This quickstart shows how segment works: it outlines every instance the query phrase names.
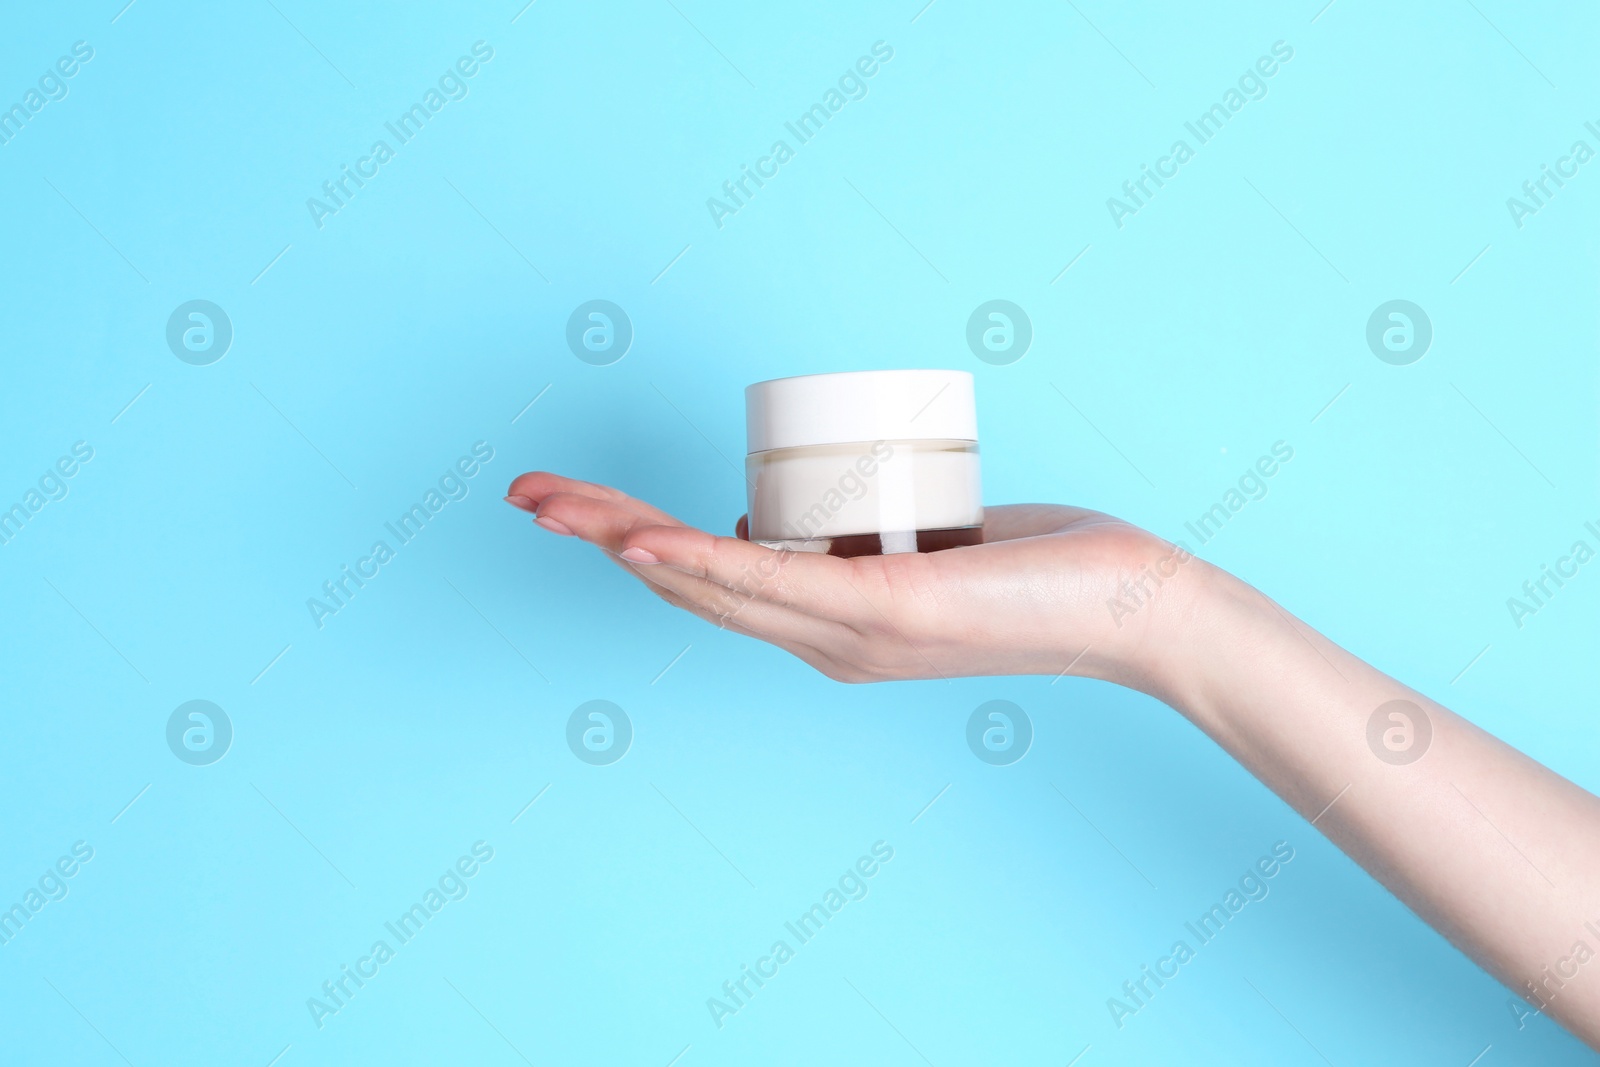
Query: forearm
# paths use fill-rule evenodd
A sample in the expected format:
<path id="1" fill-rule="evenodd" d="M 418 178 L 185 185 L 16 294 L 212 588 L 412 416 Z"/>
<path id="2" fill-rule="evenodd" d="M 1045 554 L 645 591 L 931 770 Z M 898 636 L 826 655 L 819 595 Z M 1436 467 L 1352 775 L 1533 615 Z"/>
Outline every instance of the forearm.
<path id="1" fill-rule="evenodd" d="M 1552 1015 L 1600 1049 L 1600 801 L 1324 639 L 1251 588 L 1146 532 L 1102 514 L 1058 506 L 1024 505 L 985 509 L 985 544 L 951 551 L 840 559 L 813 553 L 775 553 L 742 540 L 712 537 L 605 487 L 535 472 L 516 479 L 507 499 L 536 511 L 547 530 L 574 533 L 608 550 L 661 596 L 711 621 L 784 647 L 836 680 L 863 681 L 967 675 L 1076 673 L 1110 680 L 1157 695 L 1186 715 L 1423 917 L 1515 990 L 1537 997 Z M 1374 713 L 1393 701 L 1409 701 L 1403 718 L 1368 735 Z M 1398 731 L 1398 756 L 1382 744 L 1390 729 Z"/>
<path id="2" fill-rule="evenodd" d="M 1194 575 L 1196 593 L 1176 605 L 1163 639 L 1147 642 L 1138 671 L 1149 691 L 1172 704 L 1446 937 L 1516 991 L 1525 995 L 1591 1045 L 1600 1048 L 1600 958 L 1584 963 L 1600 949 L 1600 800 L 1436 703 L 1393 680 L 1304 625 L 1257 591 L 1213 568 Z"/>

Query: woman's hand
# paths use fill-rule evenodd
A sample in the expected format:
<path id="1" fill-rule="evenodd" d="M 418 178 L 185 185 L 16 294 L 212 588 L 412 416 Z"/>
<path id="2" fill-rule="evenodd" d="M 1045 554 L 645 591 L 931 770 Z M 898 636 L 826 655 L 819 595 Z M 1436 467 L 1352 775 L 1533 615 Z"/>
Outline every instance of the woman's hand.
<path id="1" fill-rule="evenodd" d="M 770 550 L 737 538 L 711 536 L 610 488 L 539 472 L 516 478 L 507 499 L 556 533 L 577 536 L 600 547 L 663 598 L 712 622 L 783 647 L 834 679 L 856 681 L 1004 674 L 1081 674 L 1150 692 L 1180 711 L 1427 920 L 1531 1003 L 1510 1002 L 1519 1024 L 1538 1007 L 1600 1049 L 1600 972 L 1565 980 L 1579 940 L 1600 922 L 1600 851 L 1578 843 L 1600 841 L 1600 800 L 1347 652 L 1242 582 L 1146 532 L 1102 514 L 1062 506 L 1020 505 L 985 510 L 985 544 L 930 553 L 850 558 Z M 1416 747 L 1396 753 L 1373 739 L 1391 721 L 1411 725 Z"/>
<path id="2" fill-rule="evenodd" d="M 834 679 L 851 682 L 972 675 L 1076 673 L 1142 687 L 1140 653 L 1182 608 L 1184 585 L 1194 585 L 1205 566 L 1175 546 L 1124 522 L 1096 512 L 1056 505 L 1017 505 L 985 509 L 984 544 L 936 552 L 849 558 L 765 548 L 739 537 L 714 537 L 608 487 L 537 471 L 517 477 L 506 500 L 533 513 L 544 528 L 597 545 L 664 599 L 722 627 L 775 644 Z"/>

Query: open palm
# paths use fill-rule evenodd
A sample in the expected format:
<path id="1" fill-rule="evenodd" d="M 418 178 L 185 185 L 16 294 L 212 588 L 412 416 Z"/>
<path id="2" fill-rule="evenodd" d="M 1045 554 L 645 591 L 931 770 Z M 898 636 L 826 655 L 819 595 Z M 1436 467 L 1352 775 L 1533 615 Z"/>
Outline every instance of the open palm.
<path id="1" fill-rule="evenodd" d="M 742 518 L 737 537 L 715 537 L 613 488 L 537 471 L 516 478 L 506 500 L 536 514 L 540 526 L 599 546 L 664 600 L 728 629 L 780 646 L 835 680 L 852 682 L 970 675 L 1075 673 L 1109 678 L 1146 637 L 1153 612 L 1142 610 L 1155 596 L 1169 595 L 1174 576 L 1200 568 L 1187 554 L 1135 526 L 1096 512 L 1061 505 L 1025 504 L 984 509 L 984 544 L 936 552 L 838 558 L 821 554 L 773 550 L 747 542 Z"/>

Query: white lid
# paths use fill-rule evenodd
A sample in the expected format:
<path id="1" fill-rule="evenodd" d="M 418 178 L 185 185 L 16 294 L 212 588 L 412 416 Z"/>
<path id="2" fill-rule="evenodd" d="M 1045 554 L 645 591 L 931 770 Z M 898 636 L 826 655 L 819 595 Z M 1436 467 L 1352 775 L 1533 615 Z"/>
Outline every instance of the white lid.
<path id="1" fill-rule="evenodd" d="M 944 440 L 977 441 L 974 381 L 969 371 L 929 370 L 862 371 L 807 375 L 760 382 L 746 387 L 748 452 L 754 453 L 778 448 L 884 440 Z"/>

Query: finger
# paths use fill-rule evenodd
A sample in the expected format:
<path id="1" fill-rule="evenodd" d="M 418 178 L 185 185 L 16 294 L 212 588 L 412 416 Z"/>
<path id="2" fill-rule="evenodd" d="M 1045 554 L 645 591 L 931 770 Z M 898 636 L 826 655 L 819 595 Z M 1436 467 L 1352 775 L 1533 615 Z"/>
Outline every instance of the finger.
<path id="1" fill-rule="evenodd" d="M 624 539 L 634 527 L 658 525 L 656 519 L 629 506 L 582 493 L 561 491 L 547 495 L 537 509 L 537 520 L 541 526 L 557 534 L 575 536 L 613 553 L 622 552 Z M 668 515 L 665 522 L 672 525 L 682 525 Z"/>
<path id="2" fill-rule="evenodd" d="M 650 504 L 631 497 L 612 487 L 541 471 L 525 473 L 514 479 L 508 490 L 506 500 L 527 511 L 536 511 L 545 500 L 555 493 L 569 493 L 603 501 L 632 510 L 654 522 L 673 523 L 679 521 Z"/>
<path id="3" fill-rule="evenodd" d="M 819 648 L 802 640 L 787 638 L 778 641 L 770 635 L 747 628 L 736 618 L 721 617 L 707 613 L 669 591 L 658 589 L 657 594 L 666 602 L 689 612 L 717 627 L 778 647 L 799 659 L 814 669 L 831 677 L 838 677 L 842 673 L 840 662 Z"/>
<path id="4" fill-rule="evenodd" d="M 782 649 L 799 657 L 803 651 L 824 660 L 824 653 L 810 642 L 815 636 L 805 631 L 805 621 L 786 608 L 745 601 L 734 601 L 729 591 L 717 585 L 711 593 L 712 583 L 668 568 L 643 568 L 632 566 L 620 557 L 611 557 L 620 566 L 641 579 L 645 587 L 676 608 L 680 608 L 722 630 L 729 630 Z M 687 596 L 657 578 L 675 573 L 684 582 L 697 582 L 708 589 L 696 589 Z M 772 625 L 779 616 L 783 616 L 779 625 Z M 707 597 L 708 604 L 698 597 Z"/>
<path id="5" fill-rule="evenodd" d="M 797 609 L 805 615 L 828 619 L 840 618 L 838 588 L 847 584 L 851 567 L 846 561 L 821 554 L 771 550 L 736 538 L 720 537 L 682 525 L 639 525 L 624 538 L 623 558 L 646 565 L 654 561 L 672 570 L 700 578 L 751 597 Z"/>
<path id="6" fill-rule="evenodd" d="M 729 542 L 762 557 L 766 565 L 739 576 L 739 589 L 678 568 L 650 566 L 658 558 L 650 554 L 629 556 L 630 535 L 637 530 L 690 529 L 670 519 L 671 527 L 647 521 L 623 505 L 574 492 L 555 492 L 545 498 L 538 511 L 538 522 L 551 532 L 578 537 L 616 556 L 635 576 L 660 589 L 668 590 L 712 617 L 736 617 L 757 636 L 780 643 L 798 641 L 814 642 L 835 628 L 788 604 L 768 589 L 779 553 L 728 538 L 712 539 Z M 706 539 L 712 535 L 693 531 Z"/>
<path id="7" fill-rule="evenodd" d="M 807 649 L 821 660 L 823 656 L 819 646 L 830 639 L 848 638 L 850 632 L 839 624 L 805 615 L 793 608 L 770 602 L 666 566 L 639 564 L 619 555 L 609 558 L 638 578 L 660 598 L 713 624 L 781 647 L 799 656 L 799 649 Z"/>
<path id="8" fill-rule="evenodd" d="M 673 607 L 683 610 L 719 627 L 763 640 L 769 640 L 766 636 L 753 630 L 738 618 L 736 613 L 721 613 L 710 609 L 682 595 L 670 587 L 649 580 L 641 568 L 635 567 L 619 557 L 611 556 L 612 561 L 624 570 L 638 578 L 655 595 Z"/>

